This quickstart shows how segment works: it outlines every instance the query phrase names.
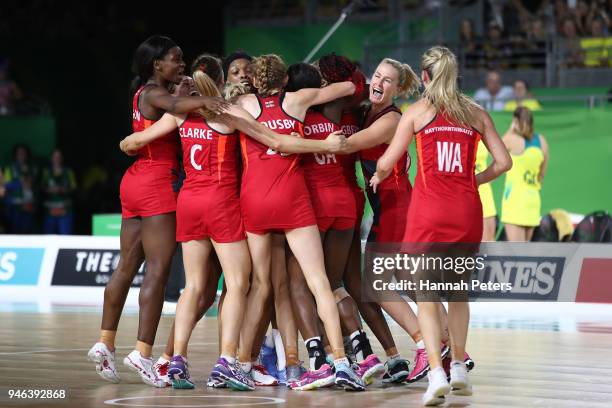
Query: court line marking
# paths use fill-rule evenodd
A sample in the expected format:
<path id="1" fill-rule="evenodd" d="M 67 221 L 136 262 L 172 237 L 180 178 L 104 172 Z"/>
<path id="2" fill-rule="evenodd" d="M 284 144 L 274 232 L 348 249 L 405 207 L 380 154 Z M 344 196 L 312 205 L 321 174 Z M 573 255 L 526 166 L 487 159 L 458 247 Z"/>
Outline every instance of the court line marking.
<path id="1" fill-rule="evenodd" d="M 214 396 L 210 395 L 194 396 L 151 396 L 129 397 L 118 398 L 104 401 L 104 404 L 120 406 L 141 407 L 153 407 L 162 408 L 166 407 L 179 408 L 207 408 L 211 407 L 242 406 L 281 404 L 287 402 L 284 399 L 271 397 L 245 396 Z M 128 400 L 150 399 L 152 398 L 156 399 L 163 398 L 204 398 L 208 399 L 212 398 L 235 399 L 233 398 L 246 399 L 250 399 L 267 400 L 260 402 L 229 403 L 221 404 L 210 404 L 188 405 L 175 405 L 147 404 L 139 404 L 123 403 L 119 401 Z"/>
<path id="2" fill-rule="evenodd" d="M 20 355 L 27 354 L 54 353 L 64 352 L 79 351 L 87 351 L 91 348 L 83 348 L 61 349 L 42 349 L 25 351 L 5 352 L 0 352 L 0 356 Z M 207 342 L 202 343 L 190 343 L 190 346 L 202 346 L 215 345 L 218 343 Z M 115 349 L 130 349 L 135 346 L 116 346 Z M 153 348 L 165 347 L 165 345 L 154 345 Z"/>

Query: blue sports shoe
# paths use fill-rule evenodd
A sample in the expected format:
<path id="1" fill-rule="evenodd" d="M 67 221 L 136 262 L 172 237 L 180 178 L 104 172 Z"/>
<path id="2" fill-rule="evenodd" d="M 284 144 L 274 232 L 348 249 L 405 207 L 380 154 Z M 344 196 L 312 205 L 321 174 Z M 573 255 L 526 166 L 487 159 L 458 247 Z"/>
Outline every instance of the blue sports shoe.
<path id="1" fill-rule="evenodd" d="M 365 391 L 365 386 L 363 381 L 351 368 L 346 362 L 335 363 L 335 370 L 336 368 L 335 377 L 335 384 L 342 387 L 347 391 Z"/>

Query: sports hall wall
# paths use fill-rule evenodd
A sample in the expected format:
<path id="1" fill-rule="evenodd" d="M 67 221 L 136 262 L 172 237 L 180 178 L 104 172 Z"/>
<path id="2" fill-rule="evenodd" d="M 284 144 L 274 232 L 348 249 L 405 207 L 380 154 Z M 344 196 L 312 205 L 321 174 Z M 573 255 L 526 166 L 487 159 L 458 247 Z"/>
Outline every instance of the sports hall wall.
<path id="1" fill-rule="evenodd" d="M 544 109 L 535 113 L 535 131 L 543 134 L 549 142 L 550 160 L 542 191 L 542 210 L 544 214 L 552 209 L 561 208 L 573 213 L 585 214 L 598 210 L 612 211 L 612 190 L 609 178 L 612 173 L 612 109 L 596 108 L 587 110 L 583 102 L 569 99 L 543 102 Z M 308 24 L 310 25 L 265 27 L 255 26 L 230 27 L 225 29 L 225 53 L 241 48 L 253 55 L 272 53 L 280 54 L 288 64 L 301 61 L 329 29 L 329 24 Z M 359 62 L 363 56 L 363 41 L 381 31 L 380 23 L 360 22 L 345 22 L 314 57 L 335 51 Z M 533 90 L 534 95 L 551 96 L 556 97 L 606 93 L 604 88 L 545 88 Z M 505 133 L 511 121 L 511 113 L 493 111 L 492 116 L 501 137 Z M 504 181 L 503 177 L 492 184 L 498 211 L 501 207 L 501 200 Z M 412 182 L 417 168 L 413 165 L 409 171 Z M 412 145 L 412 158 L 416 156 Z"/>

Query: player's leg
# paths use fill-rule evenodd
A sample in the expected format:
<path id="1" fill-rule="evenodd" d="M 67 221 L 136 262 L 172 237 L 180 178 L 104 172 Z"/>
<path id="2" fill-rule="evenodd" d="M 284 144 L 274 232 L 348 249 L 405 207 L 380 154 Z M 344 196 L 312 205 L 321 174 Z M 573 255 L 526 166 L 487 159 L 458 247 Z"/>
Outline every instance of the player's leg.
<path id="1" fill-rule="evenodd" d="M 115 383 L 120 381 L 115 365 L 115 337 L 120 318 L 130 286 L 140 266 L 144 260 L 144 253 L 141 240 L 141 220 L 138 218 L 122 219 L 120 237 L 120 257 L 117 267 L 105 288 L 102 321 L 99 341 L 88 351 L 88 358 L 96 363 L 96 370 L 103 379 Z"/>

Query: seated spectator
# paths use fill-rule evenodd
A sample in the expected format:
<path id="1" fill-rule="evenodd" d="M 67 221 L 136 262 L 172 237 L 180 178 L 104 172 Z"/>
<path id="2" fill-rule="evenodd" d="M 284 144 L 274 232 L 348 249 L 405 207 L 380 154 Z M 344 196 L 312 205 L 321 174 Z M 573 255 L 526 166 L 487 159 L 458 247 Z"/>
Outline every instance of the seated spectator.
<path id="1" fill-rule="evenodd" d="M 505 105 L 505 111 L 514 111 L 517 107 L 522 106 L 529 108 L 532 111 L 540 110 L 543 108 L 538 101 L 531 95 L 527 82 L 519 79 L 514 82 L 513 87 L 513 99 L 509 101 Z"/>
<path id="2" fill-rule="evenodd" d="M 572 18 L 566 18 L 563 23 L 562 30 L 562 37 L 560 43 L 560 47 L 562 59 L 561 65 L 568 68 L 582 67 L 584 64 L 584 53 L 581 46 L 580 39 L 577 34 L 576 23 Z"/>
<path id="3" fill-rule="evenodd" d="M 49 166 L 43 170 L 41 186 L 45 195 L 44 204 L 44 234 L 51 234 L 70 235 L 73 231 L 74 220 L 73 211 L 73 200 L 72 196 L 76 189 L 76 180 L 73 170 L 63 164 L 63 155 L 60 149 L 55 149 L 52 153 Z"/>
<path id="4" fill-rule="evenodd" d="M 9 78 L 8 73 L 9 63 L 8 59 L 0 57 L 0 116 L 10 115 L 14 113 L 14 105 L 16 101 L 22 98 L 22 93 L 16 83 Z"/>
<path id="5" fill-rule="evenodd" d="M 510 43 L 503 38 L 502 34 L 502 30 L 498 23 L 493 21 L 489 24 L 489 28 L 487 32 L 487 36 L 483 44 L 484 66 L 489 69 L 502 68 L 508 68 L 510 65 L 510 59 L 512 55 L 512 48 Z"/>
<path id="6" fill-rule="evenodd" d="M 608 62 L 607 39 L 604 34 L 603 20 L 596 18 L 591 23 L 590 38 L 585 38 L 581 39 L 580 43 L 584 53 L 584 65 L 587 67 L 608 67 Z"/>
<path id="7" fill-rule="evenodd" d="M 5 200 L 6 218 L 8 226 L 8 232 L 15 234 L 28 234 L 34 232 L 34 224 L 36 207 L 38 172 L 38 168 L 32 163 L 30 150 L 27 145 L 22 144 L 18 144 L 14 147 L 13 156 L 13 162 L 4 169 L 5 189 Z"/>
<path id="8" fill-rule="evenodd" d="M 475 101 L 488 111 L 500 111 L 504 110 L 505 104 L 509 99 L 513 98 L 513 89 L 509 86 L 502 86 L 500 74 L 494 70 L 488 72 L 486 79 L 485 87 L 478 89 L 474 95 Z"/>

